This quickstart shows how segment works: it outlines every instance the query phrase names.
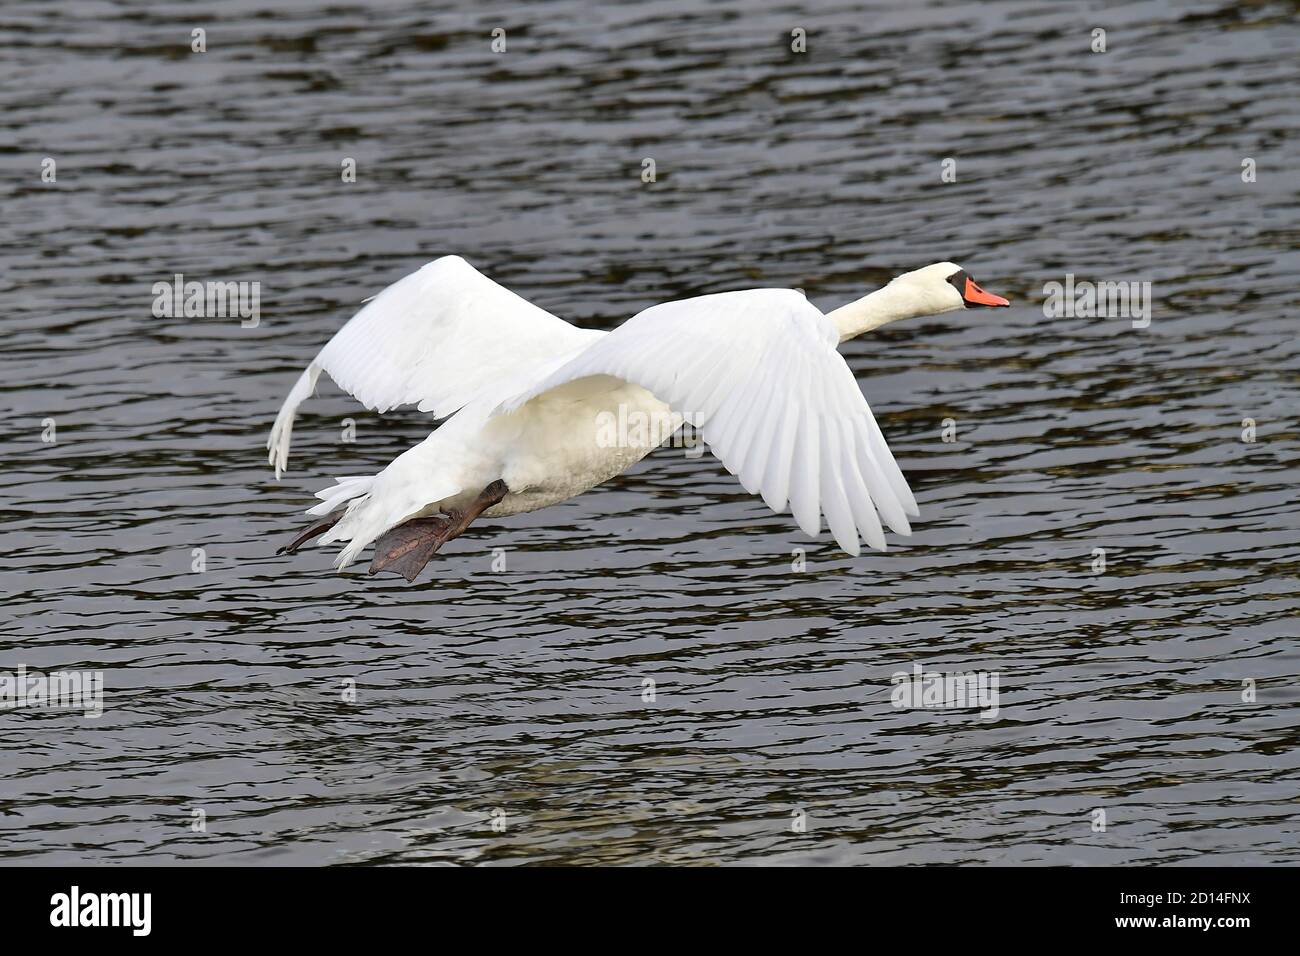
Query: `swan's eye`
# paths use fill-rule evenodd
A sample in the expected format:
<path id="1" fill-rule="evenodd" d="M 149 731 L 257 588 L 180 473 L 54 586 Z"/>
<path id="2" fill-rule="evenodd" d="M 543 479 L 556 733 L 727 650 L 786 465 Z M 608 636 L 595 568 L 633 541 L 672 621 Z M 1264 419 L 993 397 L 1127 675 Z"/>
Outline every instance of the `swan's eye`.
<path id="1" fill-rule="evenodd" d="M 967 279 L 967 275 L 964 270 L 960 270 L 948 277 L 946 281 L 950 284 L 964 297 Z"/>

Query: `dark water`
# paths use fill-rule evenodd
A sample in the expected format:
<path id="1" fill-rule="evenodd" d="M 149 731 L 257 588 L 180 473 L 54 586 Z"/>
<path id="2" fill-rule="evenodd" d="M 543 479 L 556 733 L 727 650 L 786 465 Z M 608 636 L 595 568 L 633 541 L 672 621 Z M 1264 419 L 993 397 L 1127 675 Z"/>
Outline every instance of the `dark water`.
<path id="1" fill-rule="evenodd" d="M 9 862 L 462 863 L 830 862 L 1103 864 L 1300 862 L 1300 770 L 1298 310 L 1300 32 L 1296 2 L 826 4 L 534 4 L 465 14 L 430 12 L 427 4 L 237 3 L 6 5 L 0 13 L 4 411 L 0 669 L 101 669 L 108 689 L 102 718 L 27 709 L 0 712 L 0 860 Z M 419 584 L 331 572 L 329 552 L 273 553 L 330 477 L 373 472 L 429 430 L 414 409 L 378 418 L 328 386 L 304 409 L 287 478 L 273 482 L 262 442 L 295 374 L 363 299 L 433 257 L 453 252 L 560 316 L 601 328 L 662 300 L 759 285 L 798 286 L 828 310 L 912 267 L 951 258 L 1017 307 L 915 320 L 851 343 L 845 351 L 922 505 L 914 536 L 853 560 L 747 497 L 715 460 L 662 449 L 627 476 L 565 505 L 478 528 L 446 549 Z M 1001 676 L 998 717 L 891 707 L 891 675 L 912 665 Z M 1153 283 L 1150 327 L 1121 318 L 1044 318 L 1043 285 L 1066 274 Z M 151 285 L 180 272 L 193 279 L 261 282 L 261 322 L 153 317 Z M 206 28 L 208 52 L 190 53 L 192 28 Z M 807 30 L 808 53 L 789 52 L 792 29 Z M 1091 53 L 1093 27 L 1107 29 L 1107 53 Z M 357 159 L 357 182 L 340 182 L 343 157 Z M 957 182 L 940 182 L 943 158 L 957 159 Z M 488 48 L 496 26 L 508 30 L 504 55 Z M 641 183 L 643 158 L 656 159 L 657 183 Z M 42 158 L 56 160 L 57 182 L 41 182 Z"/>

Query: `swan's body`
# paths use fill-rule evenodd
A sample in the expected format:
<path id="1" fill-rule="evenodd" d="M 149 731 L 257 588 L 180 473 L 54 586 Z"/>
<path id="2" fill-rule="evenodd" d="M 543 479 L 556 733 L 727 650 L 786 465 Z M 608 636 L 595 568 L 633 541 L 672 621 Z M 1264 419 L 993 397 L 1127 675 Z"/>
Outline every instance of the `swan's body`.
<path id="1" fill-rule="evenodd" d="M 466 515 L 459 529 L 479 514 L 501 516 L 533 511 L 571 498 L 621 473 L 650 452 L 685 419 L 700 428 L 707 443 L 744 486 L 780 513 L 788 502 L 802 530 L 817 535 L 822 512 L 839 546 L 858 555 L 860 536 L 878 550 L 886 547 L 880 518 L 897 533 L 910 534 L 906 514 L 917 514 L 915 501 L 848 367 L 835 350 L 838 343 L 891 320 L 978 305 L 1007 304 L 977 288 L 955 264 L 941 263 L 908 274 L 869 296 L 825 316 L 794 290 L 762 289 L 712 295 L 651 307 L 610 332 L 578 329 L 496 284 L 457 256 L 430 263 L 381 292 L 335 335 L 299 379 L 278 414 L 267 444 L 277 477 L 286 466 L 294 416 L 323 369 L 342 387 L 378 412 L 409 403 L 447 421 L 375 476 L 339 479 L 310 513 L 323 516 L 347 505 L 320 542 L 347 541 L 336 564 L 345 568 L 369 544 L 409 522 L 402 555 L 416 542 L 419 519 Z M 611 420 L 667 422 L 666 430 L 631 431 L 613 443 L 602 429 Z"/>

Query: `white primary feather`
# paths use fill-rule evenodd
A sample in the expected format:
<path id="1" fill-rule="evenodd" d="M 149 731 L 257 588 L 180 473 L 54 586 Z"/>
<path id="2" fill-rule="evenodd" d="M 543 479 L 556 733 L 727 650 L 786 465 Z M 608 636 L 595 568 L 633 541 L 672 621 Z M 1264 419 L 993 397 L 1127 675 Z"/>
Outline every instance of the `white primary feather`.
<path id="1" fill-rule="evenodd" d="M 836 350 L 840 332 L 797 291 L 762 289 L 712 295 L 659 305 L 645 310 L 496 407 L 495 415 L 515 414 L 535 398 L 551 390 L 582 379 L 609 374 L 645 388 L 701 429 L 704 439 L 731 473 L 740 475 L 743 485 L 779 513 L 788 504 L 802 530 L 817 535 L 823 513 L 836 542 L 851 555 L 859 554 L 859 534 L 875 549 L 886 545 L 875 509 L 894 532 L 910 534 L 905 514 L 916 505 L 850 369 Z"/>
<path id="2" fill-rule="evenodd" d="M 267 442 L 268 456 L 278 479 L 287 466 L 294 417 L 298 406 L 312 394 L 321 370 L 370 409 L 380 412 L 411 403 L 441 419 L 461 408 L 482 386 L 533 368 L 546 359 L 566 353 L 600 336 L 600 332 L 579 329 L 502 287 L 458 256 L 446 256 L 431 262 L 378 293 L 334 335 L 299 378 L 278 413 Z"/>

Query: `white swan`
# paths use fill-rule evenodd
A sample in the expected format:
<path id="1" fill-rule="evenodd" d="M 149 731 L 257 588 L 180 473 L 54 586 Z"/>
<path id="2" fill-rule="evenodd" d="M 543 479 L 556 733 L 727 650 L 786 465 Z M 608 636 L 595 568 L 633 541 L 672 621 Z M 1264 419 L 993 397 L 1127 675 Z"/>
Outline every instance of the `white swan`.
<path id="1" fill-rule="evenodd" d="M 501 516 L 532 511 L 570 498 L 628 469 L 685 420 L 698 427 L 710 448 L 745 488 L 780 514 L 788 504 L 799 526 L 812 537 L 819 533 L 822 513 L 838 546 L 857 556 L 860 536 L 873 548 L 886 548 L 881 521 L 906 536 L 917 505 L 848 366 L 836 350 L 838 343 L 895 320 L 979 306 L 1007 306 L 1007 300 L 981 290 L 959 266 L 945 261 L 900 276 L 879 290 L 824 316 L 796 290 L 760 289 L 716 294 L 650 307 L 611 332 L 578 329 L 498 285 L 456 255 L 431 262 L 378 294 L 338 331 L 302 374 L 281 407 L 266 443 L 277 479 L 286 467 L 295 410 L 312 393 L 321 370 L 368 407 L 380 412 L 411 403 L 445 421 L 428 438 L 399 456 L 377 475 L 337 479 L 308 514 L 326 516 L 281 550 L 291 551 L 318 533 L 322 544 L 346 540 L 336 564 L 341 570 L 377 540 L 371 573 L 389 568 L 413 580 L 433 553 L 481 514 Z M 655 435 L 635 431 L 610 443 L 606 426 L 622 408 L 623 419 L 669 420 L 668 430 Z"/>

